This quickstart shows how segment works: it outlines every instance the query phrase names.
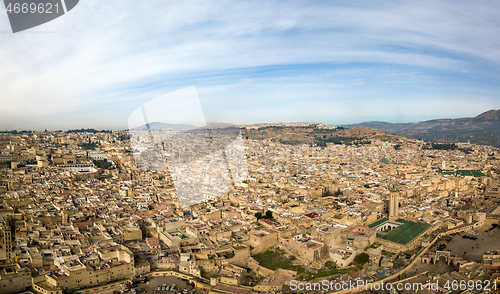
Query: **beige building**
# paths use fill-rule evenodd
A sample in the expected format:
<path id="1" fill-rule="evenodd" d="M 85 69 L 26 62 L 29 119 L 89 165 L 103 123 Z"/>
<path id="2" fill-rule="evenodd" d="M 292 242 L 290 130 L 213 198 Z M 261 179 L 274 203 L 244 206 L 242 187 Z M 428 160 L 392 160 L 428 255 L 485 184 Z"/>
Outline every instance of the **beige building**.
<path id="1" fill-rule="evenodd" d="M 25 268 L 21 268 L 18 264 L 8 264 L 0 267 L 0 293 L 15 293 L 24 291 L 32 285 L 31 273 L 29 269 Z"/>
<path id="2" fill-rule="evenodd" d="M 127 227 L 123 229 L 123 240 L 126 241 L 141 240 L 142 238 L 142 232 L 140 228 L 136 227 Z"/>
<path id="3" fill-rule="evenodd" d="M 364 250 L 365 249 L 375 242 L 376 238 L 376 230 L 367 226 L 358 225 L 356 226 L 352 226 L 347 228 L 343 230 L 341 234 L 343 242 L 352 247 Z"/>
<path id="4" fill-rule="evenodd" d="M 383 218 L 369 225 L 369 227 L 377 231 L 377 242 L 384 245 L 384 250 L 395 253 L 402 252 L 414 249 L 418 247 L 422 244 L 421 237 L 428 236 L 433 228 L 430 224 L 422 222 L 415 222 L 407 220 L 401 218 L 396 220 L 390 220 L 387 218 Z"/>
<path id="5" fill-rule="evenodd" d="M 47 282 L 51 285 L 63 289 L 83 288 L 100 285 L 115 281 L 131 278 L 135 275 L 134 261 L 133 256 L 129 250 L 122 246 L 117 246 L 107 249 L 98 250 L 94 253 L 87 253 L 84 257 L 80 258 L 74 255 L 63 257 L 57 257 L 54 262 L 54 265 L 47 275 Z"/>
<path id="6" fill-rule="evenodd" d="M 343 247 L 336 247 L 338 248 L 330 249 L 329 254 L 330 258 L 333 263 L 340 267 L 345 267 L 349 265 L 354 259 L 356 255 L 356 250 L 351 248 Z"/>
<path id="7" fill-rule="evenodd" d="M 250 235 L 250 239 L 247 245 L 251 246 L 252 250 L 251 254 L 253 255 L 258 254 L 264 252 L 270 248 L 276 246 L 278 243 L 278 232 L 271 229 L 263 229 L 255 232 Z"/>
<path id="8" fill-rule="evenodd" d="M 292 235 L 288 238 L 281 238 L 280 242 L 285 246 L 302 258 L 306 259 L 312 262 L 315 261 L 319 261 L 321 255 L 321 251 L 324 245 L 324 241 L 305 233 L 300 233 Z"/>

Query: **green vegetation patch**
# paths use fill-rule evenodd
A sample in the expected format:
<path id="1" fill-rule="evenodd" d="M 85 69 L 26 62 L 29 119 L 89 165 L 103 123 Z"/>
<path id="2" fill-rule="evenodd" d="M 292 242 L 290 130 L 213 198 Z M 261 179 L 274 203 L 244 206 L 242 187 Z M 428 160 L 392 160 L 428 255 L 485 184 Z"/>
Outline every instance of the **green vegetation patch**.
<path id="1" fill-rule="evenodd" d="M 360 265 L 363 265 L 369 261 L 369 255 L 366 253 L 361 253 L 354 258 L 354 262 Z"/>
<path id="2" fill-rule="evenodd" d="M 271 251 L 273 250 L 269 250 L 261 254 L 254 256 L 254 259 L 258 261 L 261 266 L 274 270 L 279 268 L 296 271 L 298 274 L 297 279 L 306 281 L 310 281 L 318 278 L 325 277 L 342 274 L 346 274 L 351 271 L 348 269 L 339 269 L 327 267 L 319 270 L 312 273 L 306 272 L 305 268 L 301 265 L 295 265 L 291 262 L 296 259 L 291 256 L 288 260 L 283 257 L 284 250 Z M 327 265 L 333 266 L 331 263 Z"/>
<path id="3" fill-rule="evenodd" d="M 283 258 L 282 252 L 278 252 L 269 250 L 265 252 L 254 256 L 254 259 L 258 261 L 261 266 L 268 268 L 272 270 L 275 270 L 279 268 L 291 270 L 296 271 L 299 275 L 305 272 L 304 267 L 300 265 L 296 265 L 292 264 L 291 260 Z"/>
<path id="4" fill-rule="evenodd" d="M 109 162 L 105 159 L 103 160 L 95 160 L 94 163 L 96 166 L 97 167 L 103 169 L 113 169 L 113 164 Z"/>
<path id="5" fill-rule="evenodd" d="M 272 219 L 273 217 L 273 215 L 271 211 L 267 210 L 265 215 L 261 215 L 263 214 L 259 212 L 255 213 L 255 217 L 258 219 Z"/>
<path id="6" fill-rule="evenodd" d="M 351 271 L 348 269 L 333 269 L 323 268 L 313 273 L 309 273 L 309 272 L 298 275 L 298 279 L 300 280 L 309 281 L 314 280 L 320 278 L 333 276 L 338 275 L 342 275 L 347 274 Z"/>

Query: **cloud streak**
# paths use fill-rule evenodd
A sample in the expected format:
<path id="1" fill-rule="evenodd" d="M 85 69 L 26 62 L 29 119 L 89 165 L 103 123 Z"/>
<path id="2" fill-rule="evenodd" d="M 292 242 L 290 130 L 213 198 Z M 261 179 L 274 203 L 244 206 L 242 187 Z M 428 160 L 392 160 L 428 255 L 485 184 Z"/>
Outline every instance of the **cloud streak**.
<path id="1" fill-rule="evenodd" d="M 188 1 L 179 2 L 151 1 L 133 2 L 89 0 L 81 3 L 68 14 L 42 26 L 38 30 L 55 31 L 55 34 L 0 34 L 0 128 L 64 129 L 73 127 L 126 128 L 128 114 L 139 105 L 164 94 L 193 84 L 197 86 L 206 114 L 220 121 L 243 123 L 283 120 L 310 120 L 337 123 L 350 118 L 398 116 L 402 111 L 408 117 L 436 115 L 460 116 L 472 115 L 500 104 L 495 96 L 499 89 L 500 49 L 500 23 L 496 17 L 500 12 L 500 5 L 489 2 L 386 2 L 374 1 L 362 6 L 352 2 L 339 3 L 302 1 L 286 2 Z M 0 31 L 9 30 L 6 14 L 0 15 Z M 366 104 L 366 112 L 354 112 L 350 105 Z M 427 106 L 414 108 L 419 100 L 426 101 Z M 474 108 L 467 101 L 471 99 L 478 102 Z M 447 110 L 442 106 L 456 103 Z M 376 105 L 389 105 L 382 109 Z"/>

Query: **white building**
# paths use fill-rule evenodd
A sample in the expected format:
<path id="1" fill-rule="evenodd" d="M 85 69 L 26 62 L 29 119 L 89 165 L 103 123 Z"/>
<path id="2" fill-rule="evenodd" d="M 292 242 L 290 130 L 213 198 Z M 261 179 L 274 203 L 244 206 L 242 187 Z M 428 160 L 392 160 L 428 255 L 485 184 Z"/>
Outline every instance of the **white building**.
<path id="1" fill-rule="evenodd" d="M 105 160 L 107 160 L 107 155 L 105 154 L 99 153 L 95 152 L 97 153 L 90 153 L 89 156 L 90 159 L 98 161 Z"/>

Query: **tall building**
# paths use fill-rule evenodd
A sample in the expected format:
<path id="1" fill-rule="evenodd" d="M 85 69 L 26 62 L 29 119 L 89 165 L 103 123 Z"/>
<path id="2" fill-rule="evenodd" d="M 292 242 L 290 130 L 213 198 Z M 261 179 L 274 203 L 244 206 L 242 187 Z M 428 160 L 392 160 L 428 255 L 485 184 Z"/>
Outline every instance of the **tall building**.
<path id="1" fill-rule="evenodd" d="M 390 191 L 389 208 L 389 219 L 394 219 L 398 217 L 399 199 L 399 189 L 398 191 L 394 185 Z"/>
<path id="2" fill-rule="evenodd" d="M 11 231 L 9 226 L 2 222 L 0 222 L 0 260 L 5 260 L 9 258 L 9 254 L 12 250 L 12 244 Z"/>

